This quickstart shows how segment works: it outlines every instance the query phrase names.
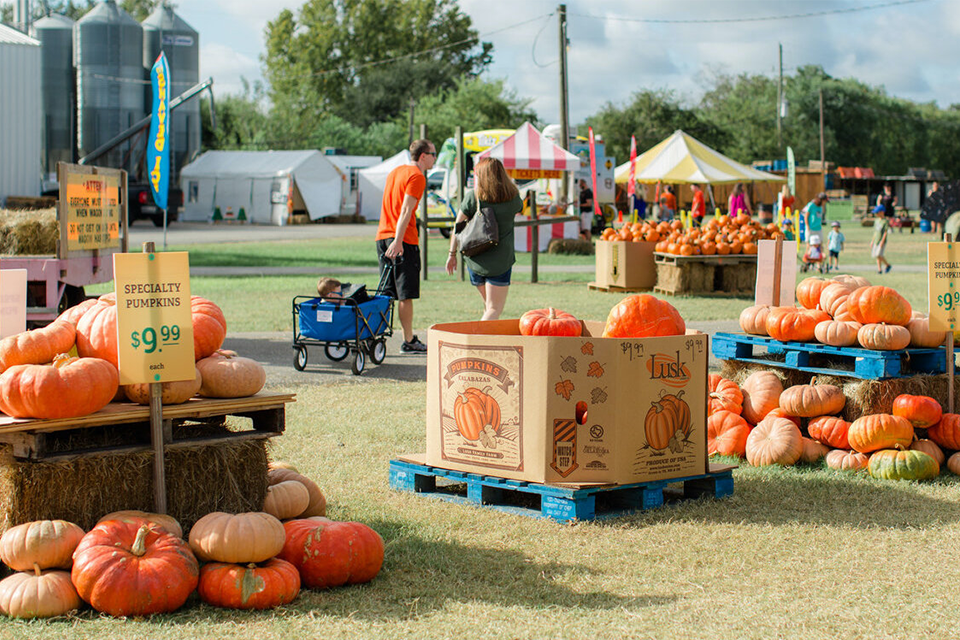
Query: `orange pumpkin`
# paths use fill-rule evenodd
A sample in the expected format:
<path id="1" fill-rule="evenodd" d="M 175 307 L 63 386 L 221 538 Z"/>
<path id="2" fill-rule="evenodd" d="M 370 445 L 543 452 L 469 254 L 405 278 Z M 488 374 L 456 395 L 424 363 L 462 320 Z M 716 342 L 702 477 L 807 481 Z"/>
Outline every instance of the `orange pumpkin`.
<path id="1" fill-rule="evenodd" d="M 942 447 L 952 450 L 960 450 L 960 414 L 950 413 L 943 413 L 940 420 L 934 425 L 927 429 L 927 436 Z"/>
<path id="2" fill-rule="evenodd" d="M 778 465 L 789 466 L 795 464 L 800 458 L 803 446 L 801 433 L 798 427 L 792 422 L 784 418 L 774 418 L 761 421 L 750 433 L 747 439 L 745 450 L 747 461 L 754 466 L 761 466 Z"/>
<path id="3" fill-rule="evenodd" d="M 739 387 L 736 383 L 731 380 L 725 379 L 716 374 L 710 374 L 708 380 L 708 390 L 709 394 L 708 415 L 723 410 L 729 411 L 738 415 L 742 414 L 742 407 L 743 397 Z"/>
<path id="4" fill-rule="evenodd" d="M 107 361 L 96 358 L 71 358 L 62 353 L 55 358 L 53 365 L 18 365 L 8 368 L 0 377 L 0 410 L 12 417 L 23 418 L 56 419 L 84 416 L 95 412 L 107 405 L 117 393 L 119 385 L 118 370 Z"/>
<path id="5" fill-rule="evenodd" d="M 746 378 L 741 386 L 743 398 L 743 410 L 742 414 L 746 420 L 752 424 L 758 424 L 771 411 L 779 407 L 779 399 L 783 390 L 782 381 L 771 371 L 756 371 Z"/>
<path id="6" fill-rule="evenodd" d="M 683 335 L 686 329 L 684 321 L 677 310 L 669 303 L 647 294 L 640 294 L 627 297 L 612 308 L 608 316 L 602 337 L 607 338 L 632 338 Z"/>
<path id="7" fill-rule="evenodd" d="M 811 417 L 836 414 L 843 410 L 845 403 L 845 397 L 839 387 L 826 384 L 817 384 L 813 385 L 795 385 L 788 388 L 780 395 L 779 404 L 788 414 L 799 417 Z"/>
<path id="8" fill-rule="evenodd" d="M 839 449 L 846 449 L 850 448 L 848 440 L 848 433 L 851 423 L 845 421 L 841 418 L 833 416 L 819 416 L 809 421 L 807 428 L 808 433 L 810 437 L 828 446 Z"/>
<path id="9" fill-rule="evenodd" d="M 808 277 L 799 283 L 796 288 L 796 293 L 797 299 L 801 306 L 807 309 L 818 309 L 820 298 L 823 291 L 827 286 L 831 284 L 829 280 L 817 277 Z"/>
<path id="10" fill-rule="evenodd" d="M 754 305 L 743 309 L 740 314 L 739 319 L 739 323 L 741 328 L 745 333 L 764 336 L 767 335 L 766 324 L 766 320 L 771 307 L 767 305 Z"/>
<path id="11" fill-rule="evenodd" d="M 909 323 L 912 316 L 912 309 L 908 301 L 892 288 L 881 286 L 870 286 L 860 288 L 850 293 L 846 301 L 848 310 L 853 319 L 862 324 L 871 324 L 882 323 L 905 326 Z"/>
<path id="12" fill-rule="evenodd" d="M 227 350 L 217 350 L 213 354 L 198 361 L 195 368 L 200 372 L 201 384 L 199 395 L 206 397 L 221 398 L 234 398 L 254 395 L 262 389 L 266 380 L 266 374 L 262 365 L 254 360 L 238 356 L 235 352 Z"/>
<path id="13" fill-rule="evenodd" d="M 287 604 L 296 598 L 300 589 L 300 576 L 296 566 L 286 561 L 275 557 L 260 565 L 252 563 L 245 565 L 213 562 L 205 565 L 201 568 L 198 589 L 198 593 L 202 601 L 213 606 L 235 609 L 267 609 Z"/>
<path id="14" fill-rule="evenodd" d="M 75 328 L 77 324 L 86 311 L 93 307 L 99 301 L 95 298 L 89 298 L 74 306 L 68 308 L 58 316 L 57 320 L 61 320 L 72 323 Z"/>
<path id="15" fill-rule="evenodd" d="M 77 323 L 76 332 L 76 344 L 78 355 L 82 357 L 93 357 L 102 359 L 111 363 L 114 367 L 118 367 L 117 344 L 117 315 L 115 294 L 109 293 L 100 297 L 95 304 L 82 315 Z"/>
<path id="16" fill-rule="evenodd" d="M 384 556 L 384 542 L 376 531 L 364 524 L 355 522 L 337 522 L 324 518 L 307 518 L 285 522 L 286 542 L 278 557 L 292 563 L 300 573 L 302 585 L 311 589 L 320 589 L 369 582 L 380 572 Z"/>
<path id="17" fill-rule="evenodd" d="M 501 425 L 501 412 L 498 402 L 489 394 L 490 386 L 482 390 L 470 386 L 454 400 L 454 417 L 457 428 L 461 435 L 468 440 L 475 441 L 480 439 L 482 433 L 486 433 L 488 437 L 492 437 L 499 432 Z"/>
<path id="18" fill-rule="evenodd" d="M 881 323 L 863 325 L 858 331 L 858 342 L 865 348 L 873 350 L 889 350 L 893 351 L 904 349 L 910 344 L 910 333 L 906 327 Z"/>
<path id="19" fill-rule="evenodd" d="M 936 400 L 928 396 L 901 394 L 894 399 L 891 414 L 905 418 L 916 428 L 928 428 L 934 426 L 941 420 L 943 413 L 941 404 Z"/>
<path id="20" fill-rule="evenodd" d="M 565 336 L 574 337 L 582 335 L 582 322 L 571 314 L 550 307 L 546 309 L 536 309 L 525 312 L 521 317 L 519 323 L 519 332 L 525 336 Z"/>
<path id="21" fill-rule="evenodd" d="M 707 421 L 707 433 L 708 455 L 718 455 L 744 457 L 747 438 L 751 430 L 747 422 L 738 414 L 724 410 L 720 410 L 711 414 Z"/>
<path id="22" fill-rule="evenodd" d="M 68 352 L 74 346 L 76 330 L 73 324 L 64 320 L 57 320 L 45 327 L 26 331 L 12 335 L 0 340 L 0 373 L 11 366 L 27 364 L 45 364 L 51 362 L 57 354 Z"/>
<path id="23" fill-rule="evenodd" d="M 197 361 L 214 354 L 222 345 L 226 335 L 227 324 L 221 309 L 215 303 L 198 296 L 191 296 L 191 315 L 194 340 L 194 356 Z"/>
<path id="24" fill-rule="evenodd" d="M 807 437 L 802 437 L 802 449 L 799 461 L 809 464 L 814 464 L 818 462 L 828 453 L 830 449 L 817 441 Z"/>
<path id="25" fill-rule="evenodd" d="M 913 442 L 910 447 L 910 450 L 921 451 L 929 455 L 937 461 L 938 465 L 942 467 L 946 460 L 945 454 L 942 450 L 934 441 L 927 439 L 918 439 Z"/>
<path id="26" fill-rule="evenodd" d="M 848 431 L 848 440 L 851 448 L 862 453 L 869 453 L 883 449 L 893 449 L 898 445 L 904 448 L 908 447 L 914 438 L 914 428 L 907 419 L 889 414 L 870 414 L 856 419 L 851 425 Z"/>
<path id="27" fill-rule="evenodd" d="M 773 307 L 767 315 L 766 326 L 767 334 L 774 339 L 781 341 L 812 342 L 815 338 L 815 328 L 818 323 L 830 319 L 828 315 L 820 310 L 800 309 L 793 307 Z"/>

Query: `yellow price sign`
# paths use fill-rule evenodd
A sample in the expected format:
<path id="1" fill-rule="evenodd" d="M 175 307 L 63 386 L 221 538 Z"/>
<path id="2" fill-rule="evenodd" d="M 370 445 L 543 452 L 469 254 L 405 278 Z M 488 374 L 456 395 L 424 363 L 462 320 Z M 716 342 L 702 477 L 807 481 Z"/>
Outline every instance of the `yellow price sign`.
<path id="1" fill-rule="evenodd" d="M 960 327 L 960 242 L 932 242 L 928 245 L 928 287 L 929 329 L 936 331 L 953 331 Z"/>
<path id="2" fill-rule="evenodd" d="M 189 259 L 187 251 L 169 253 L 113 254 L 117 305 L 118 357 L 121 384 L 148 383 L 195 379 L 195 368 L 189 276 Z"/>

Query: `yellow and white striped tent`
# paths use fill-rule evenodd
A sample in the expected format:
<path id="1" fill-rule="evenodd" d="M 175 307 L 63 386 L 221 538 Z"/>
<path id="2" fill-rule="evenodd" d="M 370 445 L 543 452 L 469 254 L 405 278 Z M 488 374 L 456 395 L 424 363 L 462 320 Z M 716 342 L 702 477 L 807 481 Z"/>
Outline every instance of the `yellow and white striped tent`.
<path id="1" fill-rule="evenodd" d="M 716 184 L 743 182 L 768 182 L 785 181 L 782 177 L 755 169 L 737 162 L 712 149 L 681 130 L 677 130 L 672 135 L 636 158 L 635 181 L 643 183 L 687 184 L 691 183 Z M 624 183 L 629 181 L 630 161 L 615 168 L 615 182 Z"/>

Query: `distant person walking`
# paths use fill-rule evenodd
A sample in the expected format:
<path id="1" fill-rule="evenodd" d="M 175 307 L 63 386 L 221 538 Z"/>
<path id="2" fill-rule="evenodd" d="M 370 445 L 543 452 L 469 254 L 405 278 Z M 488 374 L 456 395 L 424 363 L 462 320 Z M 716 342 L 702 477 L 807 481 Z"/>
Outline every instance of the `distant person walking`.
<path id="1" fill-rule="evenodd" d="M 932 226 L 932 230 L 936 235 L 937 238 L 943 238 L 943 221 L 934 221 Z M 940 185 L 938 181 L 933 181 L 930 189 L 927 194 L 928 198 L 940 190 Z"/>
<path id="2" fill-rule="evenodd" d="M 660 197 L 660 220 L 672 221 L 675 218 L 677 210 L 677 200 L 675 195 L 673 194 L 671 185 L 665 185 L 664 190 Z"/>
<path id="3" fill-rule="evenodd" d="M 579 179 L 579 202 L 581 222 L 580 225 L 580 236 L 587 240 L 591 240 L 594 212 L 594 195 L 585 179 Z"/>
<path id="4" fill-rule="evenodd" d="M 888 238 L 890 226 L 885 212 L 879 212 L 875 221 L 873 233 L 871 240 L 871 255 L 876 259 L 877 265 L 877 273 L 880 274 L 889 272 L 893 266 L 887 261 L 884 255 L 886 245 Z"/>
<path id="5" fill-rule="evenodd" d="M 792 212 L 796 199 L 791 193 L 788 185 L 783 185 L 782 189 L 778 196 L 776 205 L 777 209 L 774 212 L 775 217 L 779 214 L 786 216 L 788 212 L 788 210 Z"/>
<path id="6" fill-rule="evenodd" d="M 825 213 L 825 204 L 829 199 L 825 192 L 820 192 L 804 207 L 801 214 L 804 222 L 804 227 L 807 239 L 814 234 L 820 234 Z"/>
<path id="7" fill-rule="evenodd" d="M 512 266 L 515 262 L 514 239 L 514 218 L 524 207 L 517 188 L 498 159 L 484 158 L 479 161 L 475 168 L 475 188 L 466 194 L 457 217 L 457 222 L 469 220 L 481 208 L 489 207 L 493 209 L 498 225 L 499 241 L 495 247 L 472 257 L 463 256 L 470 275 L 471 282 L 478 290 L 484 303 L 484 312 L 480 320 L 497 320 L 502 313 L 511 281 Z M 446 264 L 446 272 L 452 275 L 456 268 L 457 236 L 451 236 L 450 250 Z"/>
<path id="8" fill-rule="evenodd" d="M 387 177 L 376 241 L 381 277 L 389 262 L 393 262 L 395 267 L 394 279 L 385 284 L 385 293 L 398 299 L 397 308 L 404 340 L 400 350 L 404 352 L 426 352 L 427 347 L 413 332 L 413 300 L 419 298 L 421 261 L 416 210 L 426 186 L 425 173 L 434 166 L 436 158 L 436 148 L 428 139 L 418 139 L 410 145 L 411 162 L 395 168 Z"/>
<path id="9" fill-rule="evenodd" d="M 728 199 L 728 215 L 735 218 L 740 212 L 752 217 L 752 210 L 749 197 L 744 187 L 743 183 L 737 183 L 735 186 Z"/>
<path id="10" fill-rule="evenodd" d="M 887 220 L 892 220 L 895 216 L 895 208 L 898 200 L 892 191 L 892 186 L 889 184 L 884 184 L 882 193 L 877 197 L 877 207 L 881 207 Z"/>
<path id="11" fill-rule="evenodd" d="M 840 229 L 842 227 L 838 221 L 833 221 L 831 224 L 831 230 L 828 236 L 828 248 L 829 254 L 827 267 L 827 271 L 839 269 L 839 257 L 840 253 L 843 249 L 845 238 Z"/>
<path id="12" fill-rule="evenodd" d="M 700 227 L 705 215 L 705 203 L 703 190 L 699 184 L 692 184 L 691 187 L 693 194 L 691 209 L 691 217 L 694 225 Z"/>

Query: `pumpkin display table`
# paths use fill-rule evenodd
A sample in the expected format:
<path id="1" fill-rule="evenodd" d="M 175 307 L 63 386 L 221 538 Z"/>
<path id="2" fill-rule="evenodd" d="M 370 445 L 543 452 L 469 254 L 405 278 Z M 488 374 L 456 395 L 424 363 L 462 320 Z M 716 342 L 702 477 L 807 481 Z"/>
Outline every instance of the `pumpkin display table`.
<path id="1" fill-rule="evenodd" d="M 0 501 L 0 529 L 37 519 L 66 519 L 89 529 L 98 514 L 125 509 L 151 510 L 153 503 L 152 454 L 149 407 L 130 403 L 112 403 L 96 413 L 71 419 L 18 419 L 0 415 Z M 194 398 L 182 404 L 163 406 L 165 463 L 170 514 L 187 525 L 210 511 L 259 511 L 266 493 L 267 454 L 265 440 L 282 434 L 285 427 L 285 404 L 295 401 L 295 395 L 260 393 L 252 396 L 228 399 Z"/>
<path id="2" fill-rule="evenodd" d="M 654 252 L 654 258 L 657 274 L 657 282 L 653 291 L 673 295 L 685 295 L 739 297 L 751 297 L 755 294 L 757 263 L 757 254 L 702 255 L 684 256 L 660 252 Z"/>

